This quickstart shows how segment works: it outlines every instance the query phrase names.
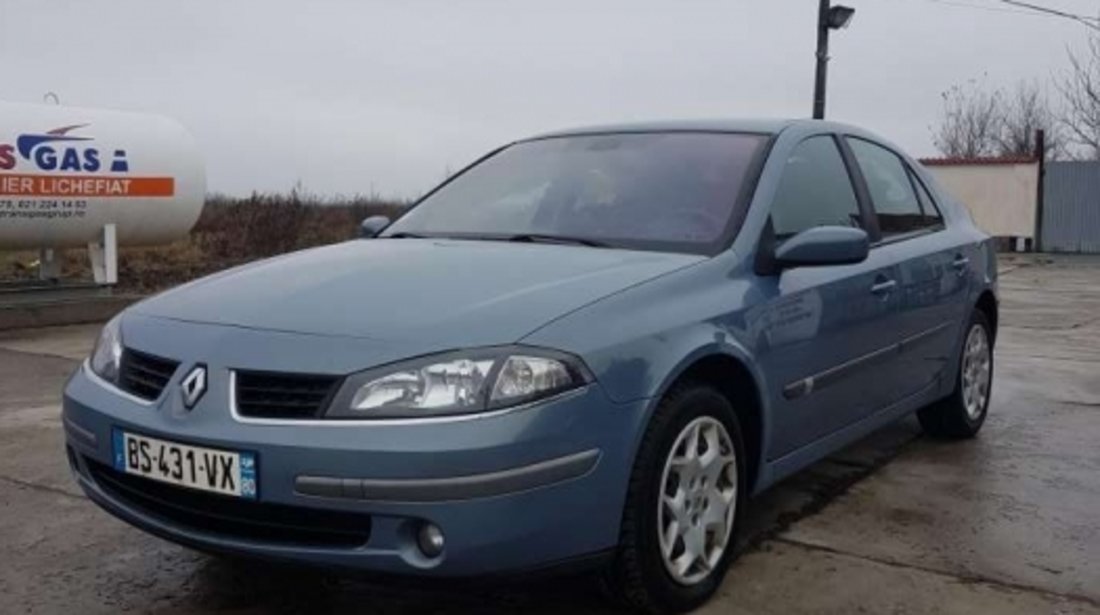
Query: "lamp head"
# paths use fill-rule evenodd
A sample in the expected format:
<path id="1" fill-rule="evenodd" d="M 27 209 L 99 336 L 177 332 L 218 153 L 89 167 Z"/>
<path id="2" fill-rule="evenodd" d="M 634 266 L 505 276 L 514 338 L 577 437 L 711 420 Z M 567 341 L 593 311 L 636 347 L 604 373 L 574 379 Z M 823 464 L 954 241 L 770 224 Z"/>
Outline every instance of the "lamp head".
<path id="1" fill-rule="evenodd" d="M 847 6 L 837 5 L 830 8 L 825 17 L 825 25 L 831 29 L 841 29 L 849 26 L 855 13 L 855 9 Z"/>

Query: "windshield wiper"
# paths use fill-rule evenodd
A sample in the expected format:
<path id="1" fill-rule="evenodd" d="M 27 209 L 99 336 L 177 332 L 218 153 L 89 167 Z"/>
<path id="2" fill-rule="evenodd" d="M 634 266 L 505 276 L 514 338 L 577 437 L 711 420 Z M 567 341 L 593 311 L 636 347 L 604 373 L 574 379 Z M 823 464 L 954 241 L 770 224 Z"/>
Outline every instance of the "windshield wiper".
<path id="1" fill-rule="evenodd" d="M 384 238 L 429 238 L 425 235 L 408 232 L 397 232 L 392 234 L 384 236 Z"/>
<path id="2" fill-rule="evenodd" d="M 513 235 L 503 238 L 504 240 L 514 242 L 558 244 L 571 244 L 603 248 L 611 247 L 610 244 L 596 240 L 578 237 L 546 234 L 525 233 Z"/>

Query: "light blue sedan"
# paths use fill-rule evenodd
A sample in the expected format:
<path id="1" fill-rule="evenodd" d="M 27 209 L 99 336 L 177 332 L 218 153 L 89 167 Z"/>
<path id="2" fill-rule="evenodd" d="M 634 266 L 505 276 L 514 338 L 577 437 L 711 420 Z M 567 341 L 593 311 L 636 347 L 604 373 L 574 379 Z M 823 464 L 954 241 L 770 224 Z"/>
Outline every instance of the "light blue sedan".
<path id="1" fill-rule="evenodd" d="M 612 126 L 558 132 L 516 142 L 490 153 L 425 196 L 396 221 L 368 218 L 361 239 L 279 257 L 223 272 L 142 301 L 111 321 L 63 394 L 68 459 L 82 488 L 103 509 L 153 534 L 203 550 L 426 577 L 467 577 L 591 566 L 632 605 L 654 612 L 690 610 L 714 593 L 734 556 L 735 534 L 749 497 L 861 436 L 914 411 L 930 435 L 971 438 L 982 426 L 989 404 L 998 313 L 994 245 L 922 167 L 889 143 L 861 129 L 818 121 L 714 121 Z"/>

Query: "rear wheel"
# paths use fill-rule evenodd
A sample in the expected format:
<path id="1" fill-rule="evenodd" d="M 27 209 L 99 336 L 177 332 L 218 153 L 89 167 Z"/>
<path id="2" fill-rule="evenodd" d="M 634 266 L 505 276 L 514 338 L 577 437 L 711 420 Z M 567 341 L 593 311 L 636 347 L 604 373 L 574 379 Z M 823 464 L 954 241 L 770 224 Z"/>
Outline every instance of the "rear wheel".
<path id="1" fill-rule="evenodd" d="M 979 310 L 974 310 L 969 321 L 960 356 L 960 367 L 956 377 L 956 385 L 950 396 L 917 412 L 924 432 L 934 436 L 952 438 L 969 438 L 976 435 L 984 423 L 987 413 L 992 391 L 993 371 L 993 360 L 992 331 L 987 317 Z"/>
<path id="2" fill-rule="evenodd" d="M 737 417 L 726 397 L 713 388 L 699 383 L 675 387 L 659 405 L 644 436 L 631 477 L 623 519 L 619 551 L 606 579 L 615 596 L 633 606 L 652 613 L 681 612 L 698 607 L 717 590 L 734 555 L 736 531 L 744 498 L 745 483 L 742 436 Z"/>

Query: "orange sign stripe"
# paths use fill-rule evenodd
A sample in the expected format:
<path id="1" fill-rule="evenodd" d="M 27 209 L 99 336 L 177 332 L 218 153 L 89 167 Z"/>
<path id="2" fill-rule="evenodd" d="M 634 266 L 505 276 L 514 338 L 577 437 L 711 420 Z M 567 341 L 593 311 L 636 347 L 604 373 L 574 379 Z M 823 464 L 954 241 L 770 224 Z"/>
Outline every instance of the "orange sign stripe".
<path id="1" fill-rule="evenodd" d="M 92 176 L 70 175 L 37 175 L 0 173 L 0 196 L 125 198 L 144 197 L 170 197 L 175 195 L 175 181 L 173 177 Z"/>

